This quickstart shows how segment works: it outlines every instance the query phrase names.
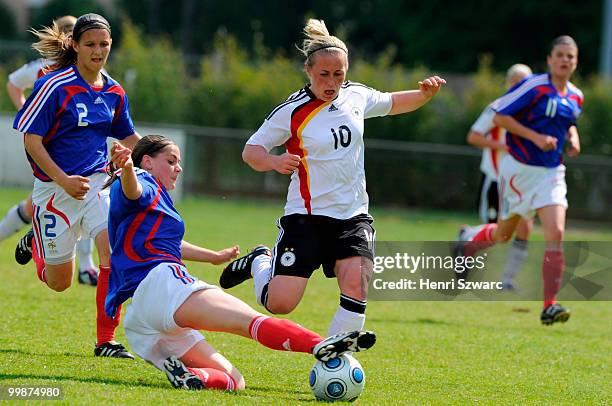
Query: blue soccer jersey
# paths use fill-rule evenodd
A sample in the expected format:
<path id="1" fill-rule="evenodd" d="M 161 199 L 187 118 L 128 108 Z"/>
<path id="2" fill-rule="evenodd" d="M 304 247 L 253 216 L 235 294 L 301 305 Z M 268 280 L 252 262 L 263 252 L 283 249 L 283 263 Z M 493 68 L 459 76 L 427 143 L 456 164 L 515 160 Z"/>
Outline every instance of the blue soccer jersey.
<path id="1" fill-rule="evenodd" d="M 577 87 L 570 83 L 566 94 L 560 94 L 552 83 L 549 74 L 538 74 L 527 78 L 512 88 L 503 96 L 498 99 L 492 104 L 492 108 L 500 114 L 512 116 L 523 125 L 539 133 L 556 137 L 558 141 L 556 149 L 551 151 L 543 151 L 532 142 L 515 134 L 507 132 L 507 143 L 511 155 L 517 160 L 525 164 L 552 168 L 562 164 L 562 156 L 565 139 L 569 129 L 575 123 L 582 111 L 583 99 L 583 94 Z"/>
<path id="2" fill-rule="evenodd" d="M 105 169 L 108 160 L 106 138 L 111 137 L 121 140 L 135 133 L 134 126 L 130 116 L 128 99 L 122 87 L 110 77 L 103 73 L 105 84 L 100 91 L 94 91 L 81 76 L 74 65 L 43 76 L 35 82 L 33 91 L 14 119 L 13 127 L 20 132 L 41 136 L 45 147 L 53 161 L 68 175 L 77 175 L 86 176 Z M 36 164 L 32 158 L 28 155 L 35 177 L 43 181 L 51 180 Z"/>
<path id="3" fill-rule="evenodd" d="M 142 195 L 136 200 L 126 199 L 120 181 L 114 181 L 110 191 L 110 206 L 108 226 L 109 239 L 112 252 L 111 257 L 111 271 L 105 309 L 108 315 L 114 316 L 119 305 L 131 297 L 141 281 L 146 277 L 151 270 L 161 263 L 168 262 L 181 264 L 181 244 L 185 229 L 182 218 L 173 205 L 172 199 L 166 190 L 154 177 L 144 170 L 137 169 L 137 177 L 143 189 Z"/>

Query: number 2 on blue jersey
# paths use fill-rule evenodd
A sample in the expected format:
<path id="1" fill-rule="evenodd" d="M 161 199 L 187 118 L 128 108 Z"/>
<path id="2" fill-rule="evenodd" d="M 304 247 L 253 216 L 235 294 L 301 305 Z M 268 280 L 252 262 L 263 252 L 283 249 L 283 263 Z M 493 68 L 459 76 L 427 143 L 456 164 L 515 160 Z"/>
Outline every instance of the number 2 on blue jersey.
<path id="1" fill-rule="evenodd" d="M 83 121 L 83 119 L 87 117 L 88 113 L 88 111 L 87 106 L 83 103 L 77 103 L 76 106 L 79 113 L 78 116 L 78 126 L 82 127 L 88 125 L 88 122 Z"/>

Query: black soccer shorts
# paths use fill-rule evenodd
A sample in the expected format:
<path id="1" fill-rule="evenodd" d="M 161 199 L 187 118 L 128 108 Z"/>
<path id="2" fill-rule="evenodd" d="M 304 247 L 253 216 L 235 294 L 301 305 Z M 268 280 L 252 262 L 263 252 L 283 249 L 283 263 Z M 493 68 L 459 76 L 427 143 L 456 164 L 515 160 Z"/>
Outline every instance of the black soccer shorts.
<path id="1" fill-rule="evenodd" d="M 367 214 L 361 214 L 346 220 L 317 215 L 291 214 L 280 218 L 277 222 L 279 233 L 276 244 L 273 250 L 273 265 L 272 276 L 279 275 L 284 275 L 308 278 L 322 265 L 325 276 L 329 278 L 335 277 L 334 270 L 336 260 L 357 256 L 366 257 L 373 262 L 375 245 L 375 231 L 372 226 L 373 218 Z"/>

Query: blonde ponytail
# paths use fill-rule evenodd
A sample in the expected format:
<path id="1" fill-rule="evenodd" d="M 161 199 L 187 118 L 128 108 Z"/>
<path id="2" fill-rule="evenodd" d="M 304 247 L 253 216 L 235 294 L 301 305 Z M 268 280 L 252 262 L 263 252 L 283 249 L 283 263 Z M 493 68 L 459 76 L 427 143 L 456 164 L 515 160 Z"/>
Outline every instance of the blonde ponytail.
<path id="1" fill-rule="evenodd" d="M 39 41 L 33 44 L 32 48 L 39 52 L 43 58 L 53 60 L 55 63 L 54 69 L 61 69 L 76 63 L 77 55 L 72 46 L 72 38 L 71 33 L 66 33 L 61 31 L 56 22 L 53 22 L 52 27 L 44 27 L 40 31 L 33 29 L 28 30 L 38 37 Z"/>
<path id="2" fill-rule="evenodd" d="M 327 52 L 334 52 L 339 49 L 348 55 L 348 50 L 344 42 L 338 38 L 330 34 L 323 20 L 309 19 L 303 31 L 306 37 L 303 42 L 301 48 L 298 48 L 302 54 L 306 57 L 306 63 L 310 66 L 314 65 L 313 64 L 312 56 L 315 52 L 323 50 Z"/>

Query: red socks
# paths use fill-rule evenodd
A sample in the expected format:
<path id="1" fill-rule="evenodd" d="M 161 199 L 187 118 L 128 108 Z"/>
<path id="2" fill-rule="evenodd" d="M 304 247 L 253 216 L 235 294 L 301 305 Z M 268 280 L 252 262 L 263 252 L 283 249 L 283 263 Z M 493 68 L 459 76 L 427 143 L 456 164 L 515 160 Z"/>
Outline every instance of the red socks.
<path id="1" fill-rule="evenodd" d="M 39 255 L 37 246 L 36 242 L 36 238 L 32 238 L 32 256 L 34 263 L 35 261 L 37 275 L 39 279 L 46 284 L 47 282 L 46 277 L 46 273 L 44 259 Z"/>
<path id="2" fill-rule="evenodd" d="M 467 242 L 464 247 L 464 256 L 474 256 L 478 252 L 488 248 L 494 245 L 493 235 L 498 225 L 494 223 L 483 225 L 481 230 L 473 237 L 471 241 Z"/>
<path id="3" fill-rule="evenodd" d="M 249 333 L 254 340 L 267 347 L 275 350 L 311 353 L 314 346 L 323 340 L 321 336 L 289 320 L 265 316 L 256 316 L 251 322 L 249 328 Z"/>
<path id="4" fill-rule="evenodd" d="M 256 316 L 252 320 L 249 326 L 249 333 L 254 340 L 267 347 L 276 350 L 311 353 L 314 346 L 323 340 L 321 336 L 289 320 L 265 316 Z M 220 370 L 209 368 L 187 368 L 190 372 L 198 376 L 204 383 L 206 389 L 233 390 L 236 388 L 236 382 L 230 375 Z"/>
<path id="5" fill-rule="evenodd" d="M 214 389 L 226 391 L 236 390 L 236 383 L 234 379 L 228 374 L 222 371 L 216 369 L 210 368 L 192 368 L 188 367 L 187 369 L 192 373 L 199 377 L 204 383 L 206 389 Z"/>
<path id="6" fill-rule="evenodd" d="M 544 287 L 544 308 L 545 308 L 552 304 L 556 303 L 556 295 L 560 289 L 563 275 L 564 261 L 564 255 L 563 251 L 555 250 L 547 250 L 545 252 L 542 268 L 542 272 Z"/>
<path id="7" fill-rule="evenodd" d="M 99 276 L 96 291 L 96 298 L 97 316 L 96 323 L 97 345 L 114 340 L 114 334 L 120 320 L 121 306 L 119 307 L 115 318 L 111 318 L 106 315 L 104 310 L 106 298 L 108 290 L 110 271 L 110 267 L 99 266 Z"/>

